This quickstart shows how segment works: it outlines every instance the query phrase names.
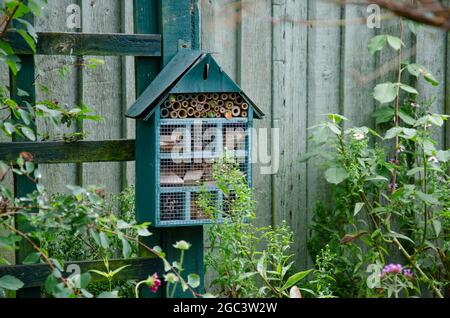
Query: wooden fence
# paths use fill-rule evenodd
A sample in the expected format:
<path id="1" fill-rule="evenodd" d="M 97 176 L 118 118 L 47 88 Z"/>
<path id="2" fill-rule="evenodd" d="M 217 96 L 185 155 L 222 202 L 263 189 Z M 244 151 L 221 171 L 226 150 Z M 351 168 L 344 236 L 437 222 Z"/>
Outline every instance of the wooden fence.
<path id="1" fill-rule="evenodd" d="M 340 112 L 352 120 L 350 124 L 374 126 L 372 113 L 378 106 L 370 96 L 374 85 L 392 75 L 390 66 L 395 56 L 385 53 L 370 56 L 367 50 L 367 41 L 374 35 L 399 30 L 393 19 L 383 19 L 381 29 L 368 29 L 364 22 L 368 14 L 365 6 L 349 6 L 343 7 L 320 0 L 200 0 L 202 28 L 201 40 L 203 49 L 215 53 L 215 57 L 267 115 L 264 121 L 258 123 L 258 127 L 274 127 L 280 129 L 280 145 L 280 164 L 278 172 L 272 175 L 260 175 L 260 165 L 254 165 L 254 184 L 258 208 L 258 222 L 262 225 L 275 224 L 285 219 L 294 230 L 296 243 L 294 249 L 299 266 L 307 266 L 307 225 L 318 199 L 329 201 L 329 194 L 318 163 L 300 164 L 298 158 L 308 150 L 307 128 L 319 122 L 327 112 Z M 134 137 L 134 122 L 124 119 L 124 111 L 135 99 L 133 58 L 121 57 L 106 57 L 104 66 L 94 70 L 74 70 L 64 83 L 52 71 L 68 57 L 37 58 L 36 64 L 38 68 L 45 71 L 38 79 L 38 83 L 44 83 L 51 88 L 51 93 L 46 93 L 37 87 L 37 100 L 50 97 L 72 105 L 82 100 L 106 120 L 101 123 L 88 123 L 83 128 L 89 139 L 126 139 Z M 39 31 L 118 33 L 133 33 L 133 0 L 49 0 L 49 9 L 36 21 Z M 450 80 L 450 56 L 448 34 L 429 28 L 421 28 L 416 37 L 408 33 L 406 43 L 409 49 L 405 57 L 423 64 L 430 69 L 442 85 L 434 88 L 419 81 L 418 86 L 424 97 L 435 99 L 434 107 L 437 112 L 449 112 Z M 47 186 L 54 191 L 62 191 L 67 183 L 103 184 L 109 192 L 116 193 L 128 185 L 134 184 L 134 163 L 65 163 L 50 166 L 42 165 Z M 82 7 L 82 29 L 74 30 L 66 28 L 66 7 L 74 2 Z M 447 133 L 441 135 L 441 142 L 450 146 L 450 131 L 447 127 Z M 0 72 L 0 83 L 8 82 L 7 73 L 3 68 Z"/>

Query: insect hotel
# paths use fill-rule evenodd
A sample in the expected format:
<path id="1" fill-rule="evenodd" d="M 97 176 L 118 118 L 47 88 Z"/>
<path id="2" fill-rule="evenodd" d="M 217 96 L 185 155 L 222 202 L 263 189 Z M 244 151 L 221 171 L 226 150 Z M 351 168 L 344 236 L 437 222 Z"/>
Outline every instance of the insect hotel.
<path id="1" fill-rule="evenodd" d="M 207 189 L 219 210 L 223 209 L 227 199 L 216 187 L 212 179 L 212 165 L 215 159 L 222 157 L 225 151 L 235 157 L 243 174 L 251 183 L 251 130 L 254 118 L 261 119 L 264 115 L 233 80 L 225 73 L 210 54 L 199 51 L 182 50 L 171 60 L 129 110 L 126 116 L 137 120 L 136 153 L 136 206 L 138 222 L 151 222 L 153 227 L 164 227 L 198 225 L 210 223 L 209 217 L 202 212 L 197 203 L 199 192 Z"/>

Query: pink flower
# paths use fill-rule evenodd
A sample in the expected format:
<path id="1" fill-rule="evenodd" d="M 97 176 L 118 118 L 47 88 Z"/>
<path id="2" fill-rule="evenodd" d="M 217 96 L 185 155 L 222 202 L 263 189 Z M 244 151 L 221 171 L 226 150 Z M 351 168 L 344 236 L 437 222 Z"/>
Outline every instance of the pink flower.
<path id="1" fill-rule="evenodd" d="M 381 274 L 381 277 L 383 277 L 389 274 L 393 274 L 395 275 L 401 273 L 402 273 L 403 268 L 402 265 L 398 264 L 389 264 L 384 267 Z"/>
<path id="2" fill-rule="evenodd" d="M 161 285 L 161 281 L 158 277 L 157 273 L 155 273 L 147 279 L 145 283 L 150 289 L 152 293 L 157 293 L 158 290 Z"/>
<path id="3" fill-rule="evenodd" d="M 406 278 L 411 279 L 412 279 L 413 275 L 412 271 L 409 269 L 405 269 L 403 272 L 403 274 Z"/>

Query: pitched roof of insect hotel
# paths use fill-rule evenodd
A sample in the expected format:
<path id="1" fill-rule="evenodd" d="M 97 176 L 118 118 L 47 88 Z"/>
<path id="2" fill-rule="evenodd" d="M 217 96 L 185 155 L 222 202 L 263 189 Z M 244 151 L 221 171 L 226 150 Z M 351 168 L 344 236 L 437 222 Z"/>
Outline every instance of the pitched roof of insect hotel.
<path id="1" fill-rule="evenodd" d="M 262 119 L 265 115 L 231 78 L 227 75 L 210 54 L 201 51 L 185 50 L 181 50 L 166 66 L 131 107 L 127 112 L 126 116 L 131 118 L 147 120 L 151 117 L 155 109 L 159 106 L 167 99 L 170 94 L 199 93 L 211 93 L 215 92 L 226 93 L 239 93 L 253 109 L 255 118 Z"/>

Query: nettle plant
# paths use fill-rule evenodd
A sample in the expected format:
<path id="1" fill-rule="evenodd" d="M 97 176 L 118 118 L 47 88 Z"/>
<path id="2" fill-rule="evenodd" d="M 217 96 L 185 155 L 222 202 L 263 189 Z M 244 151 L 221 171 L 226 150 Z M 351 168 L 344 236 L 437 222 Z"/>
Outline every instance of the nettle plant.
<path id="1" fill-rule="evenodd" d="M 400 37 L 389 35 L 380 35 L 371 39 L 368 46 L 371 55 L 383 50 L 393 49 L 397 55 L 396 81 L 377 84 L 372 95 L 381 105 L 374 114 L 379 129 L 376 131 L 368 127 L 345 128 L 346 117 L 336 114 L 328 114 L 328 120 L 313 128 L 311 139 L 316 144 L 316 150 L 306 156 L 304 160 L 317 156 L 323 158 L 326 166 L 325 179 L 333 185 L 334 203 L 330 209 L 320 206 L 314 218 L 312 243 L 316 245 L 328 240 L 339 257 L 334 275 L 339 293 L 343 296 L 392 296 L 399 297 L 425 295 L 423 289 L 427 288 L 437 297 L 443 297 L 450 280 L 449 243 L 450 189 L 449 167 L 450 151 L 438 149 L 439 143 L 435 138 L 449 116 L 431 112 L 431 103 L 419 103 L 419 91 L 405 82 L 408 74 L 414 78 L 422 77 L 433 86 L 439 85 L 434 76 L 421 65 L 402 60 L 404 22 L 400 20 Z M 366 268 L 372 264 L 377 264 L 379 283 L 368 287 Z M 387 274 L 382 271 L 384 265 L 392 262 L 403 262 L 402 271 Z"/>
<path id="2" fill-rule="evenodd" d="M 165 278 L 168 297 L 174 295 L 177 285 L 181 285 L 183 291 L 190 291 L 194 297 L 201 296 L 194 289 L 200 285 L 199 276 L 195 274 L 189 274 L 186 279 L 181 274 L 183 270 L 183 256 L 185 251 L 190 248 L 190 244 L 184 241 L 176 242 L 173 246 L 180 251 L 181 259 L 172 263 L 167 260 L 161 248 L 147 246 L 138 238 L 152 235 L 148 230 L 149 224 L 138 224 L 134 221 L 115 214 L 105 198 L 105 190 L 95 187 L 84 188 L 68 185 L 68 195 L 51 195 L 39 182 L 42 176 L 34 162 L 31 154 L 24 150 L 16 160 L 9 162 L 0 161 L 0 249 L 13 251 L 17 249 L 20 243 L 26 243 L 34 250 L 24 259 L 23 264 L 45 263 L 52 270 L 45 283 L 45 293 L 55 297 L 119 297 L 119 291 L 112 288 L 112 279 L 126 267 L 110 268 L 108 260 L 111 243 L 119 241 L 123 258 L 129 258 L 133 251 L 132 246 L 138 246 L 161 259 L 165 266 Z M 30 92 L 17 91 L 20 102 L 9 97 L 8 87 L 0 87 L 0 131 L 7 138 L 36 141 L 60 138 L 60 135 L 52 136 L 47 132 L 37 133 L 34 124 L 38 118 L 42 122 L 50 123 L 57 128 L 64 126 L 71 127 L 86 120 L 98 121 L 100 117 L 91 114 L 89 107 L 85 105 L 72 107 L 62 105 L 57 101 L 44 100 L 33 104 L 25 101 Z M 16 75 L 21 67 L 20 60 L 15 54 L 10 44 L 4 38 L 8 31 L 18 32 L 25 40 L 34 52 L 36 48 L 37 35 L 32 25 L 25 20 L 25 15 L 39 15 L 47 1 L 41 0 L 8 0 L 0 2 L 0 61 L 8 66 L 12 74 Z M 94 294 L 90 292 L 91 272 L 83 272 L 68 276 L 63 260 L 63 250 L 57 257 L 53 257 L 46 248 L 56 249 L 60 236 L 48 233 L 61 233 L 93 242 L 105 259 L 105 271 L 94 271 L 91 275 L 100 275 L 109 281 L 109 289 Z M 5 180 L 9 173 L 24 178 L 35 184 L 36 190 L 24 197 L 14 197 L 13 192 Z M 0 297 L 7 296 L 7 292 L 20 290 L 24 283 L 12 275 L 0 276 Z M 93 68 L 104 63 L 100 60 L 92 59 L 86 62 L 65 65 L 57 72 L 64 77 L 71 66 Z M 137 284 L 136 289 L 143 285 L 156 292 L 162 283 L 156 273 L 149 273 L 148 279 Z M 62 135 L 65 142 L 75 142 L 83 138 L 83 134 L 74 133 Z M 0 265 L 10 265 L 7 259 L 0 257 Z M 18 229 L 15 224 L 27 225 Z"/>

